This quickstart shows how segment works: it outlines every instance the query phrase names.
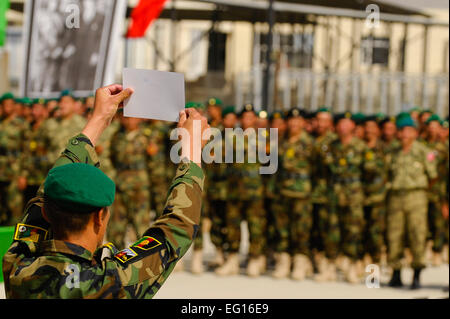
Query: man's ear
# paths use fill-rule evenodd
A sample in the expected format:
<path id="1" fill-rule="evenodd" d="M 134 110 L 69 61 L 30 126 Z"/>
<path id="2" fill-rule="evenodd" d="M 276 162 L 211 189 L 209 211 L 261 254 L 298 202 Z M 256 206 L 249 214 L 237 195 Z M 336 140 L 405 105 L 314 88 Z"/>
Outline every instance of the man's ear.
<path id="1" fill-rule="evenodd" d="M 102 215 L 103 209 L 103 208 L 99 210 L 92 213 L 92 219 L 95 233 L 99 233 L 100 230 L 103 223 Z"/>

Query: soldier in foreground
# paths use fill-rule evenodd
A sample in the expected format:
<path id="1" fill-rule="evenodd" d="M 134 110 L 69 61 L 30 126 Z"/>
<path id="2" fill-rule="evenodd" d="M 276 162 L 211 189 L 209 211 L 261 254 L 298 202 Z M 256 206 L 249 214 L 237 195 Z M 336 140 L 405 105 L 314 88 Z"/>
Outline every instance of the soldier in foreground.
<path id="1" fill-rule="evenodd" d="M 387 234 L 389 247 L 388 262 L 393 269 L 393 275 L 389 283 L 391 287 L 403 287 L 400 271 L 402 266 L 400 261 L 403 254 L 405 231 L 406 229 L 413 257 L 411 266 L 415 270 L 411 289 L 420 289 L 420 274 L 425 265 L 425 248 L 427 232 L 427 210 L 428 204 L 427 191 L 437 179 L 436 159 L 432 151 L 418 141 L 418 130 L 416 124 L 409 114 L 398 118 L 397 126 L 400 131 L 401 147 L 388 156 L 387 161 L 390 185 L 389 199 L 387 205 Z"/>
<path id="2" fill-rule="evenodd" d="M 94 150 L 95 144 L 114 116 L 119 105 L 133 93 L 130 89 L 123 90 L 119 84 L 97 89 L 94 114 L 81 133 L 70 139 L 66 148 L 47 177 L 36 198 L 28 204 L 22 221 L 17 225 L 13 242 L 3 259 L 6 296 L 10 298 L 152 298 L 173 270 L 177 261 L 186 253 L 198 231 L 204 175 L 199 163 L 192 162 L 194 150 L 193 121 L 200 120 L 202 133 L 208 126 L 207 121 L 194 110 L 181 112 L 178 125 L 189 132 L 190 140 L 182 140 L 183 148 L 190 150 L 187 162 L 181 163 L 173 180 L 163 214 L 144 234 L 136 243 L 119 252 L 110 244 L 101 246 L 110 216 L 109 208 L 114 202 L 115 184 L 98 168 L 99 164 Z"/>

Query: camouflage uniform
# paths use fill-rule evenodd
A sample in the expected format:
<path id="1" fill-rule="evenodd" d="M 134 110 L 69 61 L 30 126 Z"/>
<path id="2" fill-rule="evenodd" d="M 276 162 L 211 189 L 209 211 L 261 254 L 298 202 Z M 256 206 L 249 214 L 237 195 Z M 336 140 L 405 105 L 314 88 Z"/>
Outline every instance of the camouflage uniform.
<path id="1" fill-rule="evenodd" d="M 43 136 L 43 129 L 42 124 L 38 127 L 31 126 L 31 128 L 24 133 L 23 148 L 20 160 L 21 171 L 20 175 L 27 179 L 27 187 L 24 192 L 24 204 L 25 204 L 34 197 L 39 187 L 44 181 L 47 174 L 51 167 L 51 163 L 48 159 L 47 152 L 47 146 L 45 138 Z"/>
<path id="2" fill-rule="evenodd" d="M 19 218 L 22 205 L 22 197 L 17 187 L 17 180 L 19 176 L 20 168 L 20 160 L 22 147 L 23 135 L 27 130 L 28 124 L 18 117 L 16 117 L 10 120 L 5 119 L 0 124 L 0 225 L 4 225 L 14 223 L 14 219 Z"/>
<path id="3" fill-rule="evenodd" d="M 338 138 L 330 144 L 330 148 L 326 156 L 326 162 L 330 170 L 332 178 L 332 182 L 331 186 L 333 191 L 335 208 L 339 219 L 341 238 L 341 249 L 342 253 L 354 261 L 362 257 L 362 233 L 364 225 L 364 215 L 363 211 L 364 197 L 362 179 L 369 160 L 367 154 L 370 152 L 363 141 L 354 136 L 348 145 L 343 145 Z"/>
<path id="4" fill-rule="evenodd" d="M 219 163 L 212 162 L 211 164 L 205 164 L 206 178 L 206 182 L 205 186 L 207 203 L 206 210 L 208 218 L 210 218 L 212 223 L 210 233 L 212 243 L 219 249 L 224 250 L 229 244 L 226 237 L 227 231 L 225 213 L 226 215 L 227 195 L 228 188 L 227 177 L 227 164 L 223 162 Z M 224 143 L 224 131 L 220 126 L 219 129 L 221 133 L 221 137 L 216 137 L 214 140 L 222 142 L 222 156 L 225 150 Z M 211 154 L 213 159 L 215 154 Z M 219 160 L 223 161 L 223 157 Z"/>
<path id="5" fill-rule="evenodd" d="M 281 195 L 279 204 L 275 213 L 275 224 L 277 235 L 277 239 L 276 252 L 287 252 L 292 255 L 299 254 L 309 256 L 309 241 L 312 224 L 312 205 L 310 200 L 311 188 L 311 173 L 312 167 L 311 163 L 313 150 L 313 140 L 306 132 L 302 132 L 298 138 L 294 141 L 285 140 L 280 149 L 280 159 L 281 169 L 277 177 L 277 187 Z"/>
<path id="6" fill-rule="evenodd" d="M 111 160 L 117 172 L 116 180 L 117 190 L 116 199 L 113 207 L 114 211 L 111 217 L 112 222 L 108 235 L 108 239 L 118 246 L 124 246 L 124 239 L 128 226 L 131 225 L 136 236 L 139 238 L 150 225 L 150 201 L 149 180 L 147 166 L 148 157 L 147 152 L 147 148 L 149 144 L 149 140 L 141 128 L 128 132 L 122 125 L 117 132 L 113 135 L 111 146 Z"/>
<path id="7" fill-rule="evenodd" d="M 433 153 L 418 141 L 414 141 L 409 152 L 405 154 L 401 148 L 391 154 L 387 160 L 390 185 L 390 190 L 387 208 L 388 262 L 396 271 L 401 268 L 400 260 L 403 254 L 404 244 L 405 226 L 410 242 L 410 247 L 413 256 L 412 267 L 416 269 L 425 267 L 424 258 L 427 230 L 427 208 L 428 202 L 426 190 L 430 180 L 437 178 L 436 163 Z"/>
<path id="8" fill-rule="evenodd" d="M 383 145 L 381 141 L 377 141 L 375 147 L 371 148 L 367 151 L 365 156 L 367 161 L 366 172 L 363 177 L 363 185 L 365 197 L 364 204 L 364 213 L 366 223 L 364 233 L 364 252 L 369 253 L 375 263 L 379 263 L 383 246 L 384 246 L 384 239 L 386 212 L 385 202 L 387 189 L 386 187 L 387 179 L 386 162 L 383 150 Z M 372 166 L 368 172 L 367 169 L 368 165 Z"/>
<path id="9" fill-rule="evenodd" d="M 333 210 L 334 206 L 329 200 L 331 198 L 330 193 L 329 181 L 331 180 L 331 176 L 329 168 L 326 162 L 327 155 L 330 150 L 330 144 L 337 139 L 337 135 L 329 130 L 327 133 L 316 138 L 314 142 L 313 157 L 314 166 L 313 167 L 313 191 L 311 195 L 313 206 L 313 246 L 320 250 L 324 250 L 327 258 L 333 259 L 337 257 L 340 237 L 338 217 L 335 211 Z"/>
<path id="10" fill-rule="evenodd" d="M 246 159 L 243 163 L 235 163 L 228 165 L 228 199 L 226 217 L 227 231 L 227 240 L 230 244 L 228 251 L 234 253 L 238 253 L 241 238 L 240 225 L 242 220 L 247 220 L 250 240 L 249 254 L 251 258 L 260 256 L 264 251 L 266 243 L 266 222 L 263 199 L 264 190 L 262 177 L 258 169 L 262 166 L 259 162 L 250 163 Z M 248 138 L 246 136 L 243 145 L 235 145 L 234 154 L 243 151 L 239 148 L 243 147 L 244 154 L 248 154 L 249 146 L 256 147 L 248 141 L 257 140 L 256 132 L 252 131 Z"/>
<path id="11" fill-rule="evenodd" d="M 170 188 L 170 192 L 163 215 L 144 233 L 144 237 L 128 248 L 119 251 L 111 244 L 103 245 L 93 254 L 80 246 L 52 238 L 51 228 L 41 215 L 41 208 L 43 204 L 42 194 L 28 205 L 21 223 L 17 225 L 14 240 L 3 260 L 3 270 L 5 281 L 6 298 L 152 298 L 171 273 L 176 263 L 187 251 L 198 230 L 201 198 L 204 177 L 202 171 L 196 164 L 180 164 Z M 84 135 L 79 135 L 70 141 L 66 149 L 54 166 L 58 166 L 78 161 L 98 166 L 95 150 Z M 75 271 L 79 274 L 74 279 Z"/>
<path id="12" fill-rule="evenodd" d="M 431 238 L 433 242 L 432 248 L 434 252 L 442 252 L 446 239 L 446 223 L 441 210 L 446 195 L 445 184 L 448 175 L 445 174 L 448 157 L 447 158 L 448 149 L 443 142 L 432 142 L 425 140 L 420 141 L 431 150 L 434 157 L 435 157 L 438 173 L 438 181 L 427 191 L 428 203 L 428 212 L 429 234 L 429 238 Z"/>
<path id="13" fill-rule="evenodd" d="M 105 130 L 101 136 L 95 147 L 98 154 L 99 159 L 101 163 L 100 169 L 110 178 L 114 180 L 116 176 L 116 172 L 112 162 L 111 161 L 111 145 L 112 139 L 115 133 L 116 133 L 120 126 L 119 122 L 117 120 L 113 120 L 113 121 Z M 101 150 L 101 152 L 98 151 Z"/>

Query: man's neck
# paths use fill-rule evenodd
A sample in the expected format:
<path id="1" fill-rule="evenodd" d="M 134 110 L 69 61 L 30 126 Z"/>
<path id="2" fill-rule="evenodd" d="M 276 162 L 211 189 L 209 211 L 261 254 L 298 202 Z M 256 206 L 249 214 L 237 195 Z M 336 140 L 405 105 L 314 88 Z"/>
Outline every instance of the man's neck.
<path id="1" fill-rule="evenodd" d="M 349 135 L 341 136 L 339 137 L 340 141 L 343 145 L 346 145 L 350 143 L 353 137 L 350 133 Z"/>
<path id="2" fill-rule="evenodd" d="M 407 144 L 403 144 L 402 147 L 402 149 L 404 153 L 408 153 L 411 149 L 414 142 L 414 141 L 411 142 Z"/>
<path id="3" fill-rule="evenodd" d="M 366 142 L 369 148 L 374 148 L 377 144 L 378 139 L 375 135 L 374 137 L 369 137 Z"/>
<path id="4" fill-rule="evenodd" d="M 73 234 L 69 235 L 64 241 L 80 246 L 91 252 L 93 255 L 96 250 L 98 246 L 97 245 L 97 241 L 96 237 L 91 234 L 87 232 L 81 232 L 83 233 Z"/>

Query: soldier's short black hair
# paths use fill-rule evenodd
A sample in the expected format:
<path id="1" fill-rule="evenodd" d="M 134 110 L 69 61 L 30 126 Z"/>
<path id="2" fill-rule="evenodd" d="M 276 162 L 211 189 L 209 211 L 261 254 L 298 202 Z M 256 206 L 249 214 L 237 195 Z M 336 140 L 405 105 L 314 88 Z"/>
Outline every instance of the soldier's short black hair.
<path id="1" fill-rule="evenodd" d="M 87 214 L 85 213 L 76 213 L 70 212 L 60 207 L 53 201 L 49 197 L 44 195 L 44 210 L 47 217 L 51 225 L 51 229 L 53 233 L 55 239 L 63 240 L 68 238 L 69 234 L 79 233 L 85 229 L 87 225 L 92 214 L 99 211 L 103 208 L 98 208 Z"/>

